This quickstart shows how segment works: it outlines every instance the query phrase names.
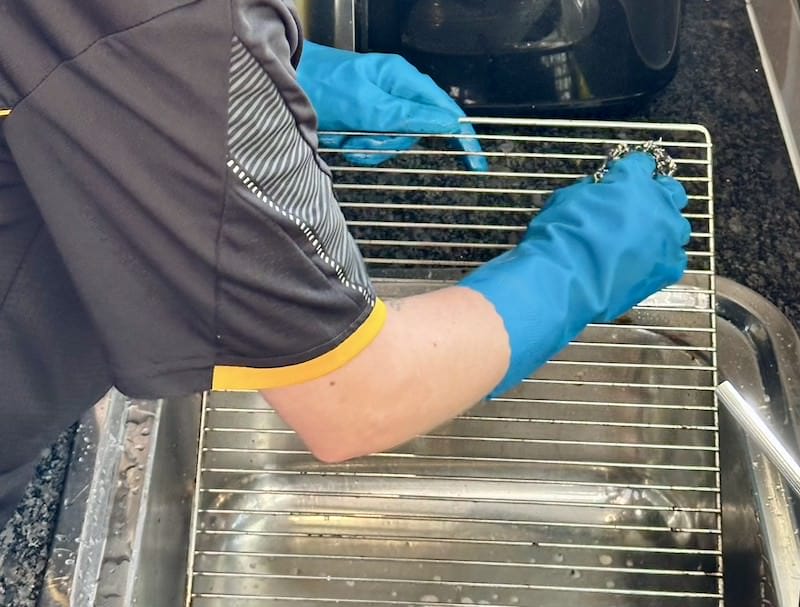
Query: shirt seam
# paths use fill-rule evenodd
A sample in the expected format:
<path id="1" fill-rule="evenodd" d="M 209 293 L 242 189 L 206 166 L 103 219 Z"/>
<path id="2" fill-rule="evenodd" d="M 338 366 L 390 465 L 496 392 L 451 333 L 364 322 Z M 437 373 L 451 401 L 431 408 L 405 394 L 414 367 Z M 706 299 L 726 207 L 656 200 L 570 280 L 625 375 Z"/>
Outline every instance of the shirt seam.
<path id="1" fill-rule="evenodd" d="M 315 359 L 329 351 L 334 347 L 342 343 L 361 326 L 372 309 L 364 305 L 357 317 L 345 328 L 324 343 L 291 356 L 296 357 L 297 361 L 277 364 L 272 359 L 235 355 L 222 356 L 209 364 L 207 357 L 198 356 L 182 359 L 175 359 L 169 362 L 158 363 L 149 368 L 128 369 L 124 371 L 111 367 L 111 373 L 114 380 L 121 379 L 128 381 L 138 379 L 146 379 L 195 370 L 203 370 L 222 365 L 227 366 L 250 366 L 254 368 L 277 368 L 288 367 Z M 308 354 L 313 354 L 309 359 Z"/>
<path id="2" fill-rule="evenodd" d="M 325 342 L 296 354 L 288 355 L 296 359 L 292 362 L 284 362 L 276 365 L 275 357 L 267 358 L 229 354 L 220 356 L 215 363 L 215 366 L 247 366 L 253 368 L 277 369 L 296 365 L 312 361 L 326 354 L 344 342 L 358 330 L 369 317 L 374 307 L 365 305 L 360 309 L 358 314 L 345 328 Z M 286 358 L 287 354 L 280 357 Z"/>
<path id="3" fill-rule="evenodd" d="M 331 345 L 335 346 L 362 324 L 374 307 L 377 297 L 371 289 L 364 289 L 365 292 L 360 292 L 353 286 L 349 287 L 336 277 L 331 276 L 326 268 L 321 267 L 317 260 L 330 267 L 315 251 L 307 251 L 303 245 L 302 235 L 295 230 L 290 230 L 295 224 L 291 220 L 288 226 L 277 217 L 267 213 L 270 223 L 283 233 L 301 252 L 315 272 L 328 283 L 341 287 L 336 292 L 342 295 L 358 312 L 357 316 L 343 329 L 333 337 L 323 343 L 306 349 L 301 352 L 280 355 L 280 357 L 296 357 L 300 363 L 311 359 L 305 357 L 311 354 L 312 359 L 330 350 Z M 258 196 L 241 178 L 237 178 L 236 171 L 233 166 L 228 169 L 228 176 L 230 187 L 226 193 L 226 198 L 230 197 L 235 184 L 242 188 L 241 196 Z M 224 334 L 221 341 L 217 340 L 215 364 L 220 364 L 219 359 L 231 360 L 235 358 L 229 354 L 227 359 L 224 355 Z M 218 274 L 220 288 L 226 277 L 220 266 Z M 242 356 L 240 360 L 253 360 L 266 361 L 270 359 Z M 238 170 L 246 175 L 243 169 L 237 166 Z M 224 234 L 224 221 L 221 229 Z M 306 240 L 312 247 L 313 242 Z M 281 210 L 275 210 L 282 216 Z M 286 364 L 298 364 L 295 362 Z"/>
<path id="4" fill-rule="evenodd" d="M 225 220 L 226 213 L 228 206 L 230 194 L 229 187 L 231 175 L 226 162 L 223 162 L 224 172 L 223 185 L 224 189 L 223 194 L 223 200 L 218 220 L 218 226 L 217 235 L 215 243 L 215 262 L 214 295 L 213 335 L 214 345 L 214 362 L 219 357 L 221 350 L 222 342 L 220 329 L 221 311 L 221 298 L 222 282 L 221 257 L 222 241 L 224 236 Z"/>
<path id="5" fill-rule="evenodd" d="M 21 96 L 17 102 L 13 104 L 12 111 L 8 116 L 8 119 L 12 117 L 15 111 L 45 83 L 48 78 L 60 68 L 77 60 L 83 55 L 99 44 L 111 39 L 119 35 L 127 33 L 137 28 L 147 24 L 163 16 L 175 11 L 180 10 L 191 4 L 198 2 L 200 0 L 184 0 L 180 5 L 159 13 L 148 18 L 121 29 L 114 32 L 108 33 L 94 40 L 85 47 L 73 55 L 59 62 L 48 71 L 42 77 L 31 89 Z"/>
<path id="6" fill-rule="evenodd" d="M 111 367 L 112 375 L 116 383 L 118 379 L 128 380 L 139 379 L 148 379 L 176 373 L 183 373 L 187 371 L 209 369 L 216 365 L 213 362 L 209 363 L 208 357 L 194 357 L 196 358 L 178 359 L 171 362 L 159 363 L 149 368 L 128 369 L 123 372 Z"/>
<path id="7" fill-rule="evenodd" d="M 8 288 L 3 294 L 0 300 L 0 313 L 4 308 L 6 303 L 22 271 L 35 244 L 39 239 L 44 229 L 44 222 L 40 222 L 39 225 L 27 244 L 18 264 L 8 284 Z"/>
<path id="8" fill-rule="evenodd" d="M 315 229 L 299 217 L 287 211 L 267 193 L 262 188 L 234 158 L 230 157 L 228 162 L 230 171 L 236 177 L 243 188 L 261 202 L 274 209 L 275 213 L 283 217 L 292 224 L 303 234 L 314 249 L 315 256 L 310 259 L 318 259 L 325 265 L 331 268 L 337 279 L 347 290 L 360 294 L 370 307 L 374 306 L 376 296 L 370 284 L 364 285 L 359 284 L 357 279 L 352 279 L 345 274 L 344 267 L 339 261 L 330 256 L 322 241 L 317 235 Z M 287 233 L 287 229 L 276 216 L 273 220 L 287 236 L 297 241 Z M 315 263 L 314 267 L 328 279 L 328 275 Z"/>

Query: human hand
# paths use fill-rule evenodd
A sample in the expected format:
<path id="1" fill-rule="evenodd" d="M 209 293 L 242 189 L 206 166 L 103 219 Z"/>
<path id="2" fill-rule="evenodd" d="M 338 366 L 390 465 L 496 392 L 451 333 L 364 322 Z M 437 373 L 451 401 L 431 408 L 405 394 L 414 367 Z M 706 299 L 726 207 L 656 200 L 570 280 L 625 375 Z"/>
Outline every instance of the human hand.
<path id="1" fill-rule="evenodd" d="M 491 302 L 503 320 L 508 334 L 512 353 L 508 374 L 492 394 L 500 394 L 516 385 L 560 350 L 591 322 L 610 322 L 658 290 L 680 280 L 687 266 L 687 257 L 683 248 L 690 240 L 691 224 L 679 214 L 689 201 L 683 188 L 674 178 L 654 175 L 655 163 L 651 155 L 636 152 L 612 163 L 602 182 L 583 181 L 555 192 L 546 206 L 531 223 L 521 245 L 481 267 L 462 281 L 461 285 L 479 292 Z"/>
<path id="2" fill-rule="evenodd" d="M 458 104 L 429 77 L 421 73 L 399 55 L 372 53 L 357 53 L 306 42 L 298 70 L 298 81 L 308 96 L 318 116 L 320 130 L 382 132 L 389 133 L 462 134 L 458 141 L 463 150 L 478 154 L 465 156 L 466 165 L 473 171 L 488 171 L 488 164 L 471 124 L 459 120 L 465 114 Z M 409 149 L 415 145 L 419 138 L 405 136 L 383 137 L 375 135 L 351 137 L 326 135 L 321 138 L 323 145 L 350 150 L 345 156 L 352 162 L 363 165 L 377 165 L 394 156 L 395 152 Z"/>

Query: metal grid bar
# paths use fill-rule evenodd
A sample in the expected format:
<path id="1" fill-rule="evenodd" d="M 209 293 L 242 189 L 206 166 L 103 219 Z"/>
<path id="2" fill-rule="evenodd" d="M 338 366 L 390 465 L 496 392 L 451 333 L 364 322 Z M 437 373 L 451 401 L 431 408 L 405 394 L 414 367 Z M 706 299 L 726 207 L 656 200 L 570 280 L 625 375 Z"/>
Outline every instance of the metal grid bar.
<path id="1" fill-rule="evenodd" d="M 211 394 L 204 406 L 187 601 L 195 606 L 331 604 L 421 606 L 473 603 L 509 607 L 524 605 L 558 606 L 579 600 L 590 605 L 722 605 L 722 581 L 716 364 L 713 200 L 710 138 L 702 126 L 485 118 L 473 119 L 491 171 L 472 174 L 462 165 L 465 155 L 450 135 L 420 135 L 420 144 L 381 167 L 352 167 L 339 150 L 323 149 L 345 215 L 382 297 L 403 296 L 444 285 L 517 243 L 521 233 L 552 191 L 592 172 L 612 146 L 659 138 L 679 164 L 679 176 L 691 199 L 684 215 L 693 223 L 689 269 L 683 282 L 643 302 L 618 322 L 592 324 L 568 348 L 511 394 L 481 404 L 453 422 L 396 450 L 335 467 L 314 462 L 292 431 L 255 395 Z"/>

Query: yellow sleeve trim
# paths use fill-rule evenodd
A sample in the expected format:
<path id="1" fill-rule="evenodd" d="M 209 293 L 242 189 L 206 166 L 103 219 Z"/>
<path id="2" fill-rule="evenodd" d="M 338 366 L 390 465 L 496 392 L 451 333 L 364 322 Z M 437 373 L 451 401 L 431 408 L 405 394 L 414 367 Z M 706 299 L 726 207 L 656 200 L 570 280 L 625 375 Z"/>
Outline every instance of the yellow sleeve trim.
<path id="1" fill-rule="evenodd" d="M 382 330 L 387 314 L 384 302 L 377 300 L 375 307 L 361 326 L 347 339 L 332 350 L 312 360 L 286 367 L 274 368 L 259 368 L 224 366 L 216 366 L 213 373 L 212 390 L 221 391 L 248 391 L 289 386 L 313 380 L 328 374 L 340 368 L 353 359 L 369 345 Z"/>
<path id="2" fill-rule="evenodd" d="M 0 108 L 0 118 L 3 118 L 9 116 L 11 113 L 11 109 L 8 109 Z"/>

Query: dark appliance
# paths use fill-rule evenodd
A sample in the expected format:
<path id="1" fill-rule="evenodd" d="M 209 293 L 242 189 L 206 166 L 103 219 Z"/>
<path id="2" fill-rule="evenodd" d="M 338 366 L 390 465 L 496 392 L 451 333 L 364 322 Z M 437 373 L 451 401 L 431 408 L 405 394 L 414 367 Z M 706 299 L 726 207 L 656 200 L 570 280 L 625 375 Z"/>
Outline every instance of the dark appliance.
<path id="1" fill-rule="evenodd" d="M 499 115 L 619 115 L 635 108 L 670 82 L 676 70 L 683 0 L 310 0 L 310 38 L 355 50 L 399 53 L 445 88 L 469 113 Z"/>

